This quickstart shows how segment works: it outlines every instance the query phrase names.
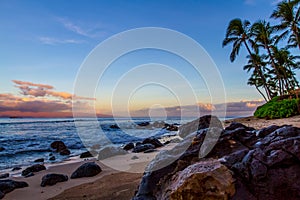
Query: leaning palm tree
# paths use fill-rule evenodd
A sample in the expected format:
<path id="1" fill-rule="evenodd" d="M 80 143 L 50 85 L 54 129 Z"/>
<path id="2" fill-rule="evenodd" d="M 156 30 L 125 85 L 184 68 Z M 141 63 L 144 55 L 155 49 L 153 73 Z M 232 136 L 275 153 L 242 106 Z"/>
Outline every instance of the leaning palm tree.
<path id="1" fill-rule="evenodd" d="M 254 55 L 250 48 L 248 43 L 250 43 L 251 47 L 254 48 L 255 52 L 257 52 L 257 49 L 254 41 L 250 38 L 251 33 L 251 29 L 250 27 L 251 23 L 247 20 L 242 21 L 241 19 L 237 18 L 232 20 L 231 20 L 227 28 L 226 35 L 222 45 L 223 47 L 228 45 L 229 44 L 233 44 L 232 50 L 230 54 L 230 61 L 233 62 L 236 58 L 236 57 L 239 53 L 241 46 L 244 45 L 250 57 Z M 260 77 L 266 90 L 267 94 L 271 94 L 267 86 L 266 85 L 266 79 L 260 68 L 259 64 L 257 63 L 253 63 L 253 65 L 256 69 L 256 71 L 260 74 L 258 74 Z M 254 62 L 255 62 L 255 59 L 253 58 Z"/>
<path id="2" fill-rule="evenodd" d="M 251 77 L 249 78 L 248 83 L 249 85 L 255 85 L 255 86 L 258 91 L 263 97 L 265 100 L 266 101 L 271 100 L 273 96 L 271 95 L 273 94 L 267 84 L 264 83 L 259 74 L 265 74 L 265 71 L 269 70 L 266 68 L 267 64 L 264 60 L 266 56 L 265 55 L 253 54 L 247 56 L 248 60 L 248 64 L 243 67 L 243 69 L 247 71 L 247 73 L 251 72 L 252 71 Z M 259 87 L 263 87 L 267 96 L 267 97 L 263 94 L 259 88 Z M 259 82 L 260 84 L 249 84 L 251 83 L 257 83 Z M 259 81 L 253 80 L 255 79 L 259 79 Z M 259 67 L 256 67 L 256 65 L 259 65 Z M 251 82 L 250 80 L 251 78 Z"/>
<path id="3" fill-rule="evenodd" d="M 278 67 L 276 64 L 275 60 L 271 51 L 272 47 L 273 47 L 274 37 L 272 37 L 274 30 L 271 26 L 270 23 L 263 20 L 260 20 L 253 24 L 251 28 L 251 36 L 253 37 L 256 44 L 259 48 L 264 48 L 262 49 L 266 50 L 269 61 L 273 69 L 273 70 L 277 77 L 279 82 L 279 95 L 283 95 L 284 90 L 284 86 L 282 82 L 282 76 L 279 71 Z"/>
<path id="4" fill-rule="evenodd" d="M 290 37 L 289 38 L 288 42 L 292 45 L 289 46 L 298 46 L 299 50 L 300 48 L 300 30 L 299 26 L 300 16 L 300 7 L 298 6 L 300 1 L 298 0 L 295 0 L 291 1 L 283 1 L 279 3 L 278 3 L 277 7 L 273 12 L 271 16 L 271 18 L 278 19 L 282 22 L 278 25 L 274 26 L 275 29 L 279 31 L 283 31 L 277 38 L 277 42 L 282 39 L 288 37 Z"/>

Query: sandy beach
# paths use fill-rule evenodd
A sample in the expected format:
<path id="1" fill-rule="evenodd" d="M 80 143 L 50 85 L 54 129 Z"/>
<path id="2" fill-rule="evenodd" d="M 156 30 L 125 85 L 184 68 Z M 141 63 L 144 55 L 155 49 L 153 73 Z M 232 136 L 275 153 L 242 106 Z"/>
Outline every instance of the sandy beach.
<path id="1" fill-rule="evenodd" d="M 121 155 L 112 157 L 99 161 L 94 158 L 77 160 L 76 159 L 53 165 L 46 165 L 47 170 L 37 172 L 34 176 L 26 178 L 19 176 L 21 170 L 13 173 L 13 177 L 9 178 L 19 181 L 24 181 L 28 183 L 29 187 L 18 189 L 5 195 L 4 200 L 32 200 L 34 194 L 35 198 L 40 200 L 53 199 L 130 199 L 133 195 L 139 183 L 146 166 L 156 155 L 159 151 L 148 153 L 129 153 L 125 155 Z M 96 162 L 101 167 L 102 172 L 93 177 L 87 177 L 75 179 L 70 179 L 66 182 L 57 183 L 56 185 L 43 187 L 40 186 L 42 178 L 45 175 L 51 173 L 65 174 L 69 176 L 81 165 L 86 162 L 90 162 L 92 161 Z M 171 143 L 159 149 L 160 150 L 173 148 L 175 144 Z"/>
<path id="2" fill-rule="evenodd" d="M 13 177 L 12 179 L 21 181 L 25 181 L 30 185 L 27 188 L 17 189 L 12 192 L 5 195 L 4 199 L 7 200 L 20 200 L 18 199 L 28 200 L 35 199 L 45 200 L 50 199 L 54 200 L 57 199 L 66 199 L 70 200 L 81 199 L 101 199 L 105 200 L 112 199 L 131 199 L 135 192 L 139 183 L 146 165 L 154 158 L 158 151 L 150 153 L 131 153 L 120 156 L 116 156 L 99 161 L 94 158 L 78 161 L 71 161 L 58 164 L 51 166 L 47 166 L 47 170 L 36 173 L 35 176 L 26 178 L 20 177 Z M 58 173 L 70 176 L 73 171 L 82 164 L 90 161 L 94 161 L 102 168 L 102 172 L 95 176 L 88 178 L 70 179 L 66 182 L 57 183 L 56 185 L 43 187 L 40 186 L 41 180 L 44 175 L 50 173 Z M 227 126 L 232 122 L 239 122 L 256 129 L 273 125 L 283 125 L 285 124 L 300 127 L 300 116 L 296 116 L 291 118 L 283 119 L 267 120 L 248 117 L 224 121 L 224 125 Z M 173 148 L 175 144 L 169 144 L 159 150 Z M 137 159 L 132 159 L 133 155 L 139 158 Z"/>

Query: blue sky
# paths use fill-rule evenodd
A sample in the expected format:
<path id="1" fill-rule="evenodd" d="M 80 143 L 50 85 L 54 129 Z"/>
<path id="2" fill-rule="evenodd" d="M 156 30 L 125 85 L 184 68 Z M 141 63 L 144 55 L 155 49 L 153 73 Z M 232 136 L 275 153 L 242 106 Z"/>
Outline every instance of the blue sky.
<path id="1" fill-rule="evenodd" d="M 142 27 L 162 27 L 172 29 L 184 33 L 201 44 L 213 59 L 221 73 L 225 84 L 228 101 L 256 100 L 261 98 L 254 88 L 246 86 L 248 75 L 242 68 L 246 61 L 243 49 L 235 63 L 230 63 L 229 59 L 230 47 L 222 48 L 222 42 L 228 22 L 232 19 L 237 17 L 254 21 L 261 18 L 268 18 L 276 4 L 275 0 L 247 0 L 185 1 L 137 1 L 80 1 L 54 0 L 30 1 L 0 0 L 0 70 L 0 93 L 7 93 L 18 94 L 18 89 L 11 80 L 18 80 L 51 85 L 55 90 L 72 93 L 74 81 L 78 70 L 85 57 L 102 41 L 117 33 L 130 29 Z M 147 56 L 147 52 L 143 52 L 125 62 L 118 62 L 124 65 L 131 62 L 140 63 L 152 61 Z M 160 60 L 167 60 L 168 56 L 159 55 Z M 156 55 L 156 51 L 149 55 Z"/>

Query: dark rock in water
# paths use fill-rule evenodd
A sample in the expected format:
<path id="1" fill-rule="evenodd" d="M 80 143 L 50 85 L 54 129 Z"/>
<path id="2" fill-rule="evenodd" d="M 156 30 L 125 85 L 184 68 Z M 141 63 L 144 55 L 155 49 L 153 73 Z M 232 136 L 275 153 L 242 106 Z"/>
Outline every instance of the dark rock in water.
<path id="1" fill-rule="evenodd" d="M 51 161 L 52 161 L 56 160 L 55 156 L 52 156 L 48 159 Z"/>
<path id="2" fill-rule="evenodd" d="M 40 158 L 35 160 L 33 161 L 35 162 L 44 162 L 44 158 Z"/>
<path id="3" fill-rule="evenodd" d="M 135 146 L 141 145 L 143 143 L 141 142 L 136 142 Z"/>
<path id="4" fill-rule="evenodd" d="M 71 153 L 69 149 L 64 149 L 60 151 L 60 155 L 70 155 Z"/>
<path id="5" fill-rule="evenodd" d="M 153 137 L 149 137 L 149 138 L 144 139 L 142 143 L 143 144 L 151 144 L 155 146 L 155 148 L 162 147 L 163 145 L 157 138 Z"/>
<path id="6" fill-rule="evenodd" d="M 52 142 L 50 146 L 58 152 L 63 151 L 61 150 L 67 149 L 67 146 L 63 143 L 65 142 L 59 141 L 55 141 L 53 142 Z"/>
<path id="7" fill-rule="evenodd" d="M 150 149 L 155 149 L 155 146 L 152 144 L 142 144 L 135 146 L 133 150 L 134 154 L 135 153 L 143 152 Z"/>
<path id="8" fill-rule="evenodd" d="M 82 153 L 81 152 L 80 158 L 83 158 L 94 157 L 93 154 L 95 155 L 97 153 L 95 151 L 89 152 L 91 151 L 87 151 Z"/>
<path id="9" fill-rule="evenodd" d="M 85 163 L 78 168 L 72 173 L 71 178 L 72 179 L 84 177 L 91 177 L 96 175 L 100 173 L 102 170 L 99 165 L 98 165 L 94 162 L 87 162 L 89 163 Z"/>
<path id="10" fill-rule="evenodd" d="M 134 143 L 131 142 L 127 144 L 122 148 L 127 151 L 133 149 L 134 147 Z"/>
<path id="11" fill-rule="evenodd" d="M 278 199 L 299 199 L 300 195 L 300 128 L 289 126 L 271 126 L 260 130 L 256 130 L 238 123 L 234 123 L 224 130 L 218 126 L 214 128 L 208 128 L 208 116 L 194 124 L 188 123 L 192 126 L 181 125 L 180 131 L 184 130 L 183 135 L 188 136 L 172 150 L 159 153 L 157 157 L 147 167 L 135 196 L 133 200 L 148 199 L 157 199 L 161 200 L 170 199 L 217 199 L 217 196 L 211 197 L 210 195 L 228 193 L 227 197 L 223 197 L 220 199 L 231 199 L 235 200 L 244 199 L 250 200 L 259 199 L 269 200 Z M 211 176 L 207 173 L 203 174 L 199 177 L 198 172 L 191 170 L 195 165 L 204 166 L 200 164 L 208 159 L 217 159 L 230 170 L 235 180 L 235 194 L 230 190 L 224 190 L 223 184 L 227 184 L 226 180 L 215 187 L 216 181 L 211 182 Z M 213 132 L 220 133 L 220 137 L 216 141 L 206 140 L 207 134 L 213 135 Z M 200 149 L 206 149 L 212 146 L 209 153 L 200 159 L 199 156 Z M 172 162 L 166 164 L 165 159 L 174 158 Z M 197 197 L 183 195 L 193 195 L 193 193 L 199 193 Z M 222 177 L 222 175 L 213 174 L 217 177 Z M 196 129 L 199 131 L 192 133 L 191 131 Z M 201 180 L 209 181 L 202 184 Z M 189 144 L 185 149 L 183 144 Z M 199 126 L 203 128 L 198 130 Z M 197 185 L 200 181 L 201 185 Z M 228 191 L 223 193 L 220 191 Z"/>
<path id="12" fill-rule="evenodd" d="M 150 124 L 150 122 L 139 122 L 135 124 L 139 125 L 137 126 L 144 126 L 142 127 L 146 126 L 149 126 Z"/>
<path id="13" fill-rule="evenodd" d="M 14 171 L 21 170 L 23 168 L 19 167 L 15 167 L 11 170 Z"/>
<path id="14" fill-rule="evenodd" d="M 167 141 L 162 144 L 165 145 L 172 143 L 169 141 Z"/>
<path id="15" fill-rule="evenodd" d="M 6 194 L 16 189 L 21 188 L 28 187 L 28 184 L 27 183 L 22 181 L 6 180 L 0 180 L 0 198 L 3 198 L 5 194 Z"/>
<path id="16" fill-rule="evenodd" d="M 26 176 L 27 175 L 31 172 L 38 172 L 44 170 L 46 170 L 46 167 L 44 165 L 36 164 L 34 165 L 29 167 L 22 171 L 22 176 Z"/>
<path id="17" fill-rule="evenodd" d="M 144 153 L 150 153 L 158 151 L 155 149 L 147 149 L 149 150 L 145 150 Z"/>
<path id="18" fill-rule="evenodd" d="M 120 127 L 116 124 L 114 124 L 109 126 L 111 127 L 109 128 L 114 129 L 120 129 Z"/>
<path id="19" fill-rule="evenodd" d="M 0 179 L 8 178 L 9 177 L 9 173 L 3 173 L 5 174 L 0 174 Z"/>
<path id="20" fill-rule="evenodd" d="M 160 121 L 155 121 L 154 123 L 153 121 L 152 127 L 157 128 L 166 128 L 169 124 L 164 123 L 166 122 Z"/>
<path id="21" fill-rule="evenodd" d="M 102 148 L 99 150 L 98 159 L 101 160 L 115 156 L 120 155 L 124 155 L 128 153 L 128 152 L 123 149 L 120 147 L 115 146 L 111 145 L 112 146 L 107 146 Z"/>
<path id="22" fill-rule="evenodd" d="M 5 150 L 5 148 L 4 147 L 0 147 L 0 152 Z"/>
<path id="23" fill-rule="evenodd" d="M 64 182 L 68 180 L 68 176 L 67 175 L 59 174 L 47 174 L 42 177 L 41 187 L 44 187 L 48 185 L 50 186 L 54 185 L 59 182 Z"/>
<path id="24" fill-rule="evenodd" d="M 168 126 L 167 125 L 166 130 L 171 131 L 178 131 L 178 127 L 172 124 Z"/>

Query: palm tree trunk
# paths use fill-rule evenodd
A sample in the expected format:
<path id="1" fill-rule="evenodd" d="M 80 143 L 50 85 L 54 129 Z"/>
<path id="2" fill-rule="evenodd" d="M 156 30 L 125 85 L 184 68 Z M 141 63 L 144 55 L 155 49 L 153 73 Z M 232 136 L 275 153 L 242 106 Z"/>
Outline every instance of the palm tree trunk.
<path id="1" fill-rule="evenodd" d="M 261 78 L 263 82 L 263 85 L 265 89 L 265 91 L 268 97 L 268 100 L 272 99 L 271 98 L 271 94 L 270 90 L 267 85 L 266 82 L 265 76 L 263 74 L 261 70 L 257 64 L 255 60 L 252 55 L 252 53 L 246 41 L 244 41 L 244 44 L 249 54 L 254 62 L 255 65 L 254 65 Z"/>

